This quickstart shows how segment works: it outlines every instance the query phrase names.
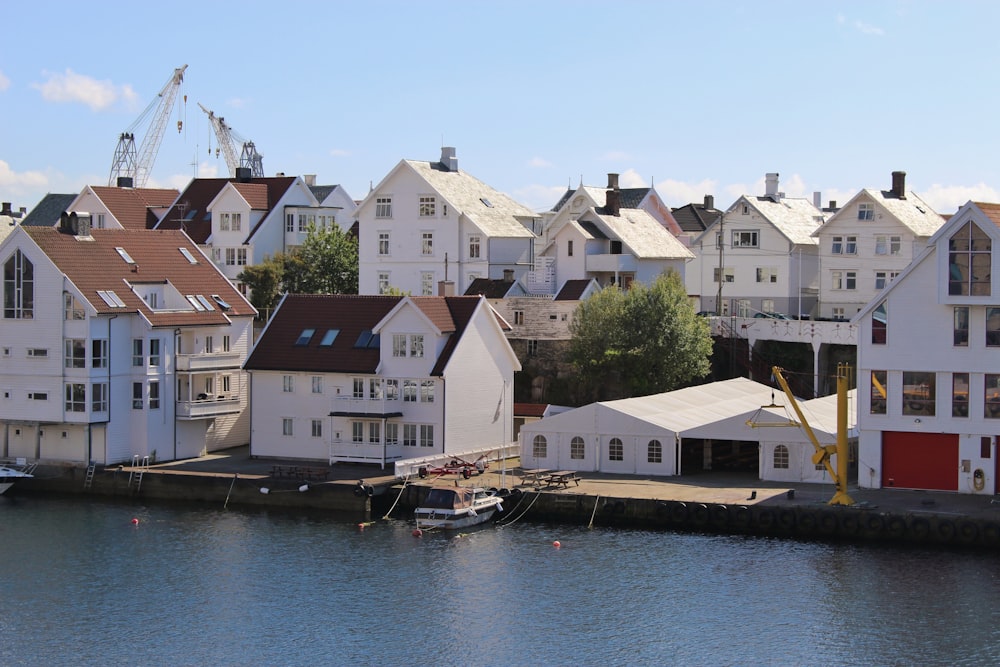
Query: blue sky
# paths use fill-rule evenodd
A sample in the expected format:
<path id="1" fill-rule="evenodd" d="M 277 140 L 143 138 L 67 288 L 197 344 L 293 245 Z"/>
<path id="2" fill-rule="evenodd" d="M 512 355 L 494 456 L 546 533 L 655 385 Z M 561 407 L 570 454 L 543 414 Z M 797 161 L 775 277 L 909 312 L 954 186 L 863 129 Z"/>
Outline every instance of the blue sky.
<path id="1" fill-rule="evenodd" d="M 1000 202 L 997 35 L 1000 3 L 985 1 L 654 1 L 518 0 L 303 2 L 134 2 L 70 3 L 40 1 L 5 4 L 0 59 L 0 199 L 32 209 L 47 192 L 78 193 L 85 184 L 107 185 L 117 138 L 135 121 L 180 65 L 189 65 L 148 185 L 182 189 L 193 177 L 228 176 L 225 162 L 208 151 L 218 144 L 198 103 L 224 117 L 239 135 L 256 142 L 267 174 L 316 174 L 318 184 L 341 184 L 358 200 L 401 159 L 438 160 L 442 145 L 456 147 L 460 168 L 534 209 L 550 208 L 567 186 L 605 184 L 609 172 L 620 173 L 623 186 L 654 185 L 671 207 L 713 196 L 723 208 L 743 193 L 762 194 L 764 173 L 777 171 L 786 194 L 845 202 L 862 187 L 889 189 L 893 170 L 907 171 L 907 185 L 943 214 L 970 200 Z"/>

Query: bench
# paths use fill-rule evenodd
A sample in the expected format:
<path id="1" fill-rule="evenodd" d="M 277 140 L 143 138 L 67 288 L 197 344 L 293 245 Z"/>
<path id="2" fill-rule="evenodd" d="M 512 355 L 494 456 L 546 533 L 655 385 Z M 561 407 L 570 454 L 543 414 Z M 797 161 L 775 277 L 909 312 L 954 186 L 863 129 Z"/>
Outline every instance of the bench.
<path id="1" fill-rule="evenodd" d="M 570 482 L 575 482 L 578 487 L 580 479 L 575 471 L 559 471 L 549 473 L 544 479 L 544 480 L 548 486 L 560 486 L 563 488 L 568 488 Z"/>
<path id="2" fill-rule="evenodd" d="M 547 469 L 522 469 L 522 484 L 530 484 L 537 487 L 547 478 L 551 471 Z"/>

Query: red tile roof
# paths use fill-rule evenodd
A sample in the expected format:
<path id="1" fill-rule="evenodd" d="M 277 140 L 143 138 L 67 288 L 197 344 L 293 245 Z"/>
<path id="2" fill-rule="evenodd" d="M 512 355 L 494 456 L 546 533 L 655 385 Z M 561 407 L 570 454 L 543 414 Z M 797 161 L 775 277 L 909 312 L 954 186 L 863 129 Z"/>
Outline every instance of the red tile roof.
<path id="1" fill-rule="evenodd" d="M 273 370 L 336 373 L 376 374 L 380 359 L 379 347 L 355 346 L 363 333 L 371 331 L 405 296 L 351 295 L 288 295 L 283 300 L 266 327 L 245 365 L 248 370 Z M 414 304 L 444 333 L 451 334 L 430 375 L 440 375 L 461 335 L 480 301 L 480 297 L 411 297 Z M 340 330 L 331 346 L 320 345 L 328 330 Z M 314 333 L 304 345 L 295 344 L 306 329 L 313 329 Z"/>
<path id="2" fill-rule="evenodd" d="M 180 193 L 174 189 L 123 188 L 106 186 L 91 186 L 90 188 L 103 203 L 114 217 L 124 228 L 133 230 L 152 229 L 157 221 L 157 216 L 150 208 L 163 208 L 171 205 Z"/>
<path id="3" fill-rule="evenodd" d="M 513 414 L 517 417 L 535 417 L 539 418 L 543 417 L 545 412 L 548 407 L 548 404 L 525 403 L 515 402 L 513 408 Z"/>
<path id="4" fill-rule="evenodd" d="M 93 307 L 101 314 L 140 313 L 156 327 L 225 324 L 230 321 L 226 315 L 253 316 L 256 311 L 183 232 L 171 230 L 92 230 L 90 240 L 50 227 L 23 228 L 38 246 L 81 292 Z M 225 314 L 216 303 L 214 310 L 151 310 L 141 297 L 132 291 L 130 284 L 167 282 L 184 295 L 204 295 L 211 301 L 212 295 L 219 295 L 231 308 Z M 124 309 L 109 306 L 97 291 L 113 290 L 125 305 Z M 134 261 L 130 264 L 116 251 L 122 247 Z M 192 265 L 180 250 L 184 248 L 198 261 Z"/>
<path id="5" fill-rule="evenodd" d="M 248 183 L 239 183 L 235 178 L 194 179 L 176 200 L 175 204 L 162 218 L 156 229 L 184 229 L 197 244 L 204 245 L 211 234 L 211 219 L 207 212 L 207 207 L 227 183 L 234 183 L 254 209 L 270 210 L 274 208 L 295 181 L 295 177 L 269 177 L 254 179 Z M 259 193 L 259 188 L 243 188 L 248 185 L 266 186 L 266 199 Z M 249 237 L 253 236 L 256 228 L 250 232 Z"/>

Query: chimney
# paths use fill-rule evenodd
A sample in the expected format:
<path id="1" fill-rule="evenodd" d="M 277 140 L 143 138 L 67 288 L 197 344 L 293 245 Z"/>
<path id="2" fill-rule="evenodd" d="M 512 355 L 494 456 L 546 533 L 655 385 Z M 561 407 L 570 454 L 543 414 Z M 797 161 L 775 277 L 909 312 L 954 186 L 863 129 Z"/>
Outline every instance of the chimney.
<path id="1" fill-rule="evenodd" d="M 904 200 L 906 199 L 905 183 L 906 171 L 892 171 L 892 193 L 897 199 Z"/>
<path id="2" fill-rule="evenodd" d="M 438 282 L 438 296 L 455 296 L 455 285 L 454 281 L 447 280 L 443 280 Z"/>
<path id="3" fill-rule="evenodd" d="M 510 283 L 514 282 L 514 269 L 503 269 L 503 278 L 504 282 Z"/>
<path id="4" fill-rule="evenodd" d="M 11 207 L 11 202 L 3 202 L 0 205 L 0 215 L 11 216 L 13 215 Z"/>
<path id="5" fill-rule="evenodd" d="M 828 209 L 832 211 L 836 211 L 837 209 L 837 201 L 835 200 L 830 200 L 829 203 Z"/>
<path id="6" fill-rule="evenodd" d="M 303 178 L 305 183 L 308 187 L 312 187 L 316 185 L 316 174 L 307 174 L 303 176 Z"/>
<path id="7" fill-rule="evenodd" d="M 778 181 L 779 173 L 767 173 L 765 176 L 765 196 L 770 197 L 773 201 L 777 202 L 780 197 L 778 190 L 779 179 Z"/>
<path id="8" fill-rule="evenodd" d="M 20 207 L 20 217 L 24 217 L 27 213 L 27 208 L 25 207 Z"/>
<path id="9" fill-rule="evenodd" d="M 442 147 L 441 152 L 441 159 L 440 161 L 445 171 L 454 172 L 458 172 L 458 161 L 456 155 L 456 149 L 453 147 Z"/>
<path id="10" fill-rule="evenodd" d="M 619 188 L 619 174 L 615 173 L 608 173 L 608 182 L 607 189 L 618 190 Z"/>
<path id="11" fill-rule="evenodd" d="M 252 176 L 252 169 L 245 167 L 237 167 L 235 177 L 237 182 L 243 183 L 247 183 L 251 182 Z"/>
<path id="12" fill-rule="evenodd" d="M 714 196 L 706 194 L 704 197 L 704 203 L 703 207 L 707 210 L 714 210 Z"/>
<path id="13" fill-rule="evenodd" d="M 813 205 L 818 209 L 820 209 L 822 205 L 821 203 L 822 199 L 821 196 L 821 192 L 815 191 L 813 194 Z"/>
<path id="14" fill-rule="evenodd" d="M 116 184 L 118 188 L 133 188 L 134 181 L 132 177 L 122 176 L 117 177 Z"/>
<path id="15" fill-rule="evenodd" d="M 605 213 L 617 217 L 620 213 L 620 191 L 617 189 L 608 189 L 606 195 L 606 200 Z"/>

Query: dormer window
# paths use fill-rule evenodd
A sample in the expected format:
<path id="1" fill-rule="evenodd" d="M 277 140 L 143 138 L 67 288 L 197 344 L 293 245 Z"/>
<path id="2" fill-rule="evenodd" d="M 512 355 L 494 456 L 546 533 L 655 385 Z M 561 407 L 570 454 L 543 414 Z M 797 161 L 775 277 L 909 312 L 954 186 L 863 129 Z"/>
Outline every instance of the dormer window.
<path id="1" fill-rule="evenodd" d="M 870 202 L 861 202 L 858 206 L 858 220 L 870 221 L 874 219 L 874 204 Z"/>

